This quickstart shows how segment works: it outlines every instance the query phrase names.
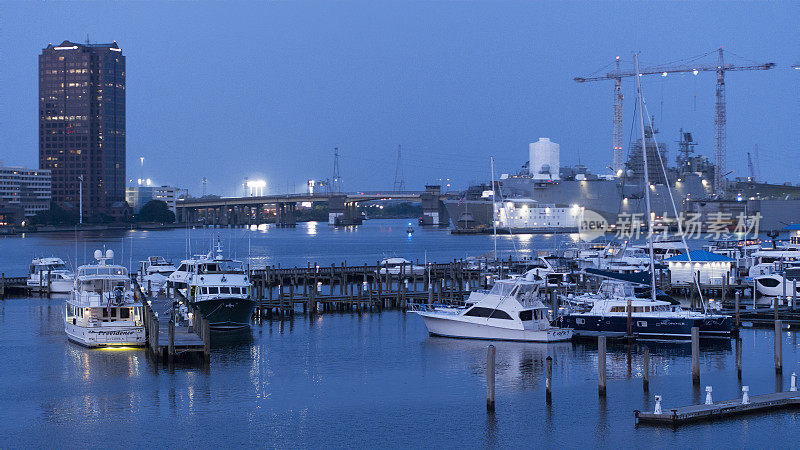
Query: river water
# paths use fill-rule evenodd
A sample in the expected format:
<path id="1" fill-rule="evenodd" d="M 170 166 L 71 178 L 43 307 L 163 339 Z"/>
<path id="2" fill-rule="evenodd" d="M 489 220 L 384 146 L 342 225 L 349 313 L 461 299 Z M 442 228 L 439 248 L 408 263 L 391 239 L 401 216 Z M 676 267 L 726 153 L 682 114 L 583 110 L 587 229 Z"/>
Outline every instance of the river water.
<path id="1" fill-rule="evenodd" d="M 604 401 L 597 396 L 596 347 L 593 343 L 530 344 L 497 342 L 497 411 L 488 415 L 485 409 L 486 342 L 429 337 L 420 318 L 399 311 L 326 313 L 312 319 L 299 313 L 292 320 L 256 322 L 248 333 L 214 336 L 210 367 L 176 367 L 172 370 L 149 359 L 143 350 L 89 350 L 66 341 L 62 323 L 62 299 L 54 298 L 9 298 L 0 303 L 0 447 L 135 447 L 152 446 L 203 447 L 236 445 L 254 447 L 476 447 L 562 446 L 647 447 L 795 446 L 800 424 L 800 411 L 785 411 L 670 429 L 634 426 L 633 409 L 653 410 L 653 394 L 663 395 L 665 409 L 701 402 L 706 394 L 692 387 L 690 345 L 680 344 L 609 345 L 608 353 L 608 395 Z M 38 234 L 0 239 L 0 270 L 10 276 L 23 274 L 32 256 L 59 256 L 66 260 L 84 262 L 96 248 L 114 248 L 118 261 L 136 261 L 152 254 L 178 260 L 185 256 L 191 240 L 191 253 L 206 252 L 218 234 L 227 252 L 256 263 L 289 265 L 374 262 L 388 255 L 440 261 L 486 253 L 493 248 L 492 236 L 450 236 L 446 231 L 418 229 L 410 238 L 406 232 L 407 221 L 373 221 L 355 229 L 332 229 L 324 224 L 300 224 L 296 229 L 153 231 Z M 787 389 L 791 372 L 799 371 L 800 352 L 795 333 L 783 332 L 784 377 L 776 381 L 773 365 L 773 332 L 746 328 L 743 332 L 743 380 L 736 379 L 732 340 L 701 344 L 701 386 L 712 385 L 715 400 L 739 397 L 742 384 L 749 385 L 751 395 Z M 498 249 L 533 254 L 555 246 L 569 236 L 498 236 Z M 553 356 L 553 402 L 545 405 L 544 360 Z M 649 394 L 642 390 L 642 350 L 650 349 L 651 380 Z"/>

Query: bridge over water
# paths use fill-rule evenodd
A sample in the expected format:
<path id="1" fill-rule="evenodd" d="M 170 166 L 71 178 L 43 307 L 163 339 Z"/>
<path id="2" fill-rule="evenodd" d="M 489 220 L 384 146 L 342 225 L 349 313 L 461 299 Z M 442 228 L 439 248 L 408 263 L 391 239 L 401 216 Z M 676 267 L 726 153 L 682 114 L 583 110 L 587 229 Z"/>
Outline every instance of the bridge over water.
<path id="1" fill-rule="evenodd" d="M 448 196 L 441 193 L 441 185 L 430 185 L 423 191 L 364 191 L 345 193 L 337 192 L 315 193 L 279 194 L 262 196 L 191 199 L 177 202 L 177 219 L 181 223 L 201 223 L 206 225 L 229 226 L 242 226 L 265 223 L 268 209 L 275 209 L 277 227 L 294 227 L 296 223 L 296 209 L 298 203 L 328 202 L 329 211 L 329 224 L 336 226 L 354 225 L 360 223 L 361 219 L 357 212 L 357 205 L 362 202 L 381 200 L 408 200 L 422 203 L 423 211 L 423 225 L 448 227 L 449 217 L 443 201 Z"/>

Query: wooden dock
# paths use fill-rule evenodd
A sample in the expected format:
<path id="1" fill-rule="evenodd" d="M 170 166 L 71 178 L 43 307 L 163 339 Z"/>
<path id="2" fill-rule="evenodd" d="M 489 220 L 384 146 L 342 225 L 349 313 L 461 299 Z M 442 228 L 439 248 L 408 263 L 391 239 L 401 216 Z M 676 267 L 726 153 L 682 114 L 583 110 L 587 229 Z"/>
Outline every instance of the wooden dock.
<path id="1" fill-rule="evenodd" d="M 752 396 L 747 404 L 743 403 L 741 398 L 705 405 L 707 404 L 687 406 L 674 409 L 664 409 L 661 414 L 649 412 L 634 411 L 636 423 L 676 426 L 693 422 L 720 419 L 736 415 L 775 410 L 794 407 L 800 407 L 800 392 L 792 391 Z"/>
<path id="2" fill-rule="evenodd" d="M 340 265 L 322 266 L 310 263 L 305 267 L 285 267 L 275 266 L 251 271 L 252 283 L 252 298 L 256 303 L 256 316 L 281 317 L 294 315 L 297 306 L 302 307 L 303 312 L 314 314 L 320 311 L 347 310 L 377 310 L 388 308 L 406 309 L 410 303 L 440 303 L 461 304 L 472 290 L 489 288 L 489 267 L 494 270 L 494 276 L 505 276 L 509 273 L 521 273 L 531 264 L 530 260 L 517 261 L 509 259 L 501 261 L 482 260 L 477 264 L 468 264 L 461 259 L 446 263 L 414 263 L 414 269 L 410 270 L 407 265 L 392 269 L 380 264 L 349 265 L 345 262 Z"/>
<path id="3" fill-rule="evenodd" d="M 208 322 L 198 313 L 193 314 L 193 321 L 191 325 L 178 314 L 175 303 L 186 303 L 184 298 L 171 299 L 162 294 L 149 298 L 145 296 L 135 279 L 133 283 L 135 295 L 142 300 L 147 341 L 148 348 L 157 361 L 169 363 L 179 360 L 187 362 L 198 361 L 206 363 L 210 362 L 210 343 L 211 335 Z"/>

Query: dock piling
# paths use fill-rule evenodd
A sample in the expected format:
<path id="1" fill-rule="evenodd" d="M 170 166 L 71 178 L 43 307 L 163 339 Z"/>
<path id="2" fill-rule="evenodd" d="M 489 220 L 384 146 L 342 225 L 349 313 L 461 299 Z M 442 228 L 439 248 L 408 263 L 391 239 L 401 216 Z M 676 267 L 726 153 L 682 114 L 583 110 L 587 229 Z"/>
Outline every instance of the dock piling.
<path id="1" fill-rule="evenodd" d="M 782 338 L 781 340 L 782 320 L 775 320 L 774 344 L 775 342 L 774 349 L 775 369 L 776 373 L 782 373 Z"/>
<path id="2" fill-rule="evenodd" d="M 495 409 L 495 345 L 489 345 L 487 352 L 486 386 L 487 402 L 486 404 L 487 410 L 493 412 Z"/>
<path id="3" fill-rule="evenodd" d="M 546 359 L 546 400 L 547 404 L 550 404 L 552 399 L 552 357 L 548 355 Z"/>
<path id="4" fill-rule="evenodd" d="M 598 336 L 598 392 L 599 396 L 604 397 L 606 396 L 606 336 Z"/>
<path id="5" fill-rule="evenodd" d="M 742 380 L 742 341 L 740 337 L 735 340 L 735 362 L 738 380 Z"/>
<path id="6" fill-rule="evenodd" d="M 643 357 L 643 391 L 648 393 L 649 389 L 650 370 L 649 357 L 649 349 L 645 347 Z"/>
<path id="7" fill-rule="evenodd" d="M 692 327 L 691 332 L 691 341 L 692 363 L 692 373 L 693 383 L 699 384 L 700 380 L 699 355 L 699 327 Z"/>

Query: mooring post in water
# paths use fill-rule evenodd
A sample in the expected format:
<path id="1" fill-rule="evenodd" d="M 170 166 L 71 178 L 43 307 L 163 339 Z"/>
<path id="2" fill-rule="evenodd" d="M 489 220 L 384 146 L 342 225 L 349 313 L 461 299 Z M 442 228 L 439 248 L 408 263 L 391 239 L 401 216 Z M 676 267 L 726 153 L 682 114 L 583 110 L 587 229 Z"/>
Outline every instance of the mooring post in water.
<path id="1" fill-rule="evenodd" d="M 552 357 L 548 355 L 546 359 L 546 403 L 550 404 L 552 397 Z"/>
<path id="2" fill-rule="evenodd" d="M 172 363 L 175 355 L 175 323 L 174 318 L 171 317 L 168 323 L 168 353 L 169 363 Z"/>
<path id="3" fill-rule="evenodd" d="M 775 323 L 774 341 L 775 343 L 774 347 L 775 369 L 776 373 L 782 373 L 782 338 L 781 340 L 782 320 L 776 320 Z"/>
<path id="4" fill-rule="evenodd" d="M 700 380 L 699 355 L 699 327 L 691 327 L 691 341 L 692 363 L 692 373 L 693 383 L 699 384 Z"/>
<path id="5" fill-rule="evenodd" d="M 649 349 L 645 347 L 643 357 L 643 388 L 644 392 L 648 392 L 649 390 L 650 369 L 649 356 Z"/>
<path id="6" fill-rule="evenodd" d="M 210 346 L 211 342 L 210 325 L 208 320 L 204 318 L 203 323 L 203 332 L 204 350 L 204 354 L 206 362 L 210 361 Z"/>
<path id="7" fill-rule="evenodd" d="M 606 336 L 598 336 L 598 394 L 603 398 L 606 394 Z"/>
<path id="8" fill-rule="evenodd" d="M 737 338 L 735 342 L 735 356 L 737 376 L 740 381 L 742 377 L 742 342 L 741 338 Z"/>
<path id="9" fill-rule="evenodd" d="M 489 345 L 487 352 L 486 386 L 487 390 L 487 411 L 495 411 L 495 345 Z"/>
<path id="10" fill-rule="evenodd" d="M 740 292 L 736 290 L 735 295 L 735 330 L 738 335 L 738 330 L 740 326 Z"/>

